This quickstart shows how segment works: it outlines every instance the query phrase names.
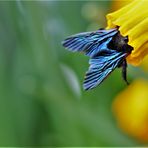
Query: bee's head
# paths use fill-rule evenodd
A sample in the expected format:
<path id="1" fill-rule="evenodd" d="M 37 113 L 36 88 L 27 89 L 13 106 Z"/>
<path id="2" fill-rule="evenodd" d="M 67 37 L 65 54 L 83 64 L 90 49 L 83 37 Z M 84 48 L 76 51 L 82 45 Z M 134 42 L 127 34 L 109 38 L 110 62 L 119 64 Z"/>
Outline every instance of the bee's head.
<path id="1" fill-rule="evenodd" d="M 132 53 L 131 52 L 133 49 L 134 48 L 129 45 L 128 44 L 128 37 L 126 36 L 127 37 L 123 37 L 120 33 L 119 31 L 112 39 L 108 45 L 108 48 L 119 51 L 123 51 L 124 53 L 124 51 L 128 53 Z"/>

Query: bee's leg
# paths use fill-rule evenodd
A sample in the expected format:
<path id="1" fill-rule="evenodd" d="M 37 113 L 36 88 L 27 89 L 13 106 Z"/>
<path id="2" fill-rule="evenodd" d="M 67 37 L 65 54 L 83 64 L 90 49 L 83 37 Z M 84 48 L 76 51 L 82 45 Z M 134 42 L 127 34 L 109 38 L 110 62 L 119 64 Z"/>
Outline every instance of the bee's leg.
<path id="1" fill-rule="evenodd" d="M 127 64 L 126 59 L 124 59 L 122 65 L 122 75 L 123 79 L 127 84 L 128 86 L 129 84 L 129 82 L 127 80 Z"/>

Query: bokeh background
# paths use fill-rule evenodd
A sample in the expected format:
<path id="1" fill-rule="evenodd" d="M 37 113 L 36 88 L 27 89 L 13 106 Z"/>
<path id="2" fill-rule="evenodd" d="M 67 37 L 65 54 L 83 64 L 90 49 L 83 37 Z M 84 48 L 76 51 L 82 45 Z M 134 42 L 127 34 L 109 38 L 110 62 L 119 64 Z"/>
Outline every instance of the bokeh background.
<path id="1" fill-rule="evenodd" d="M 138 133 L 133 134 L 128 130 L 119 124 L 123 124 L 127 127 L 129 123 L 133 123 L 133 118 L 137 118 L 136 122 L 140 120 L 139 127 L 143 127 L 143 121 L 145 124 L 144 132 L 148 127 L 148 111 L 144 110 L 142 113 L 134 107 L 127 111 L 128 99 L 126 99 L 125 106 L 121 106 L 122 110 L 120 115 L 120 104 L 124 104 L 124 100 L 122 103 L 113 103 L 116 99 L 120 102 L 120 97 L 116 97 L 124 90 L 128 88 L 122 79 L 120 69 L 115 70 L 104 82 L 104 83 L 95 89 L 90 91 L 83 91 L 82 85 L 85 72 L 88 68 L 88 57 L 78 53 L 72 53 L 64 49 L 61 44 L 61 41 L 68 36 L 76 33 L 94 30 L 102 27 L 106 27 L 106 22 L 105 15 L 109 12 L 118 9 L 121 1 L 33 1 L 0 1 L 0 146 L 135 146 L 146 145 L 147 138 L 143 143 L 142 135 L 139 139 Z M 138 78 L 144 78 L 139 82 L 143 81 L 147 84 L 146 79 L 147 75 L 145 71 L 147 64 L 143 64 L 145 68 L 136 67 L 128 66 L 128 79 L 131 83 Z M 146 113 L 144 120 L 141 121 L 137 113 L 141 114 Z M 129 116 L 128 120 L 125 118 L 120 120 L 120 116 L 125 116 Z M 144 95 L 146 104 L 147 102 L 148 94 Z M 137 110 L 133 117 L 132 110 Z M 140 129 L 133 129 L 133 131 L 140 131 Z M 134 89 L 131 94 L 135 94 Z M 144 133 L 147 135 L 148 130 Z M 128 98 L 127 94 L 124 98 Z M 132 124 L 129 128 L 132 129 Z"/>

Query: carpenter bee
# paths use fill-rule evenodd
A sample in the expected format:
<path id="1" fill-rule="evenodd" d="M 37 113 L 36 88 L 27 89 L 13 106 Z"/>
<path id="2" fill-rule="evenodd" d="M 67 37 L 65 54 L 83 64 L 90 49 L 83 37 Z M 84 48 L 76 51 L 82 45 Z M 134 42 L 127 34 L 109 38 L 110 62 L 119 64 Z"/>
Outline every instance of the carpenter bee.
<path id="1" fill-rule="evenodd" d="M 62 42 L 62 45 L 69 50 L 73 52 L 82 52 L 86 55 L 90 57 L 89 64 L 90 65 L 88 70 L 86 73 L 83 85 L 84 90 L 89 90 L 94 88 L 103 82 L 103 80 L 109 76 L 109 74 L 117 68 L 122 68 L 122 76 L 126 83 L 128 84 L 127 78 L 126 75 L 126 70 L 127 66 L 126 57 L 130 54 L 133 49 L 134 48 L 127 44 L 128 42 L 128 37 L 123 37 L 120 33 L 117 27 L 113 29 L 109 29 L 109 30 L 104 29 L 100 29 L 96 31 L 92 32 L 86 32 L 77 34 L 69 37 Z"/>

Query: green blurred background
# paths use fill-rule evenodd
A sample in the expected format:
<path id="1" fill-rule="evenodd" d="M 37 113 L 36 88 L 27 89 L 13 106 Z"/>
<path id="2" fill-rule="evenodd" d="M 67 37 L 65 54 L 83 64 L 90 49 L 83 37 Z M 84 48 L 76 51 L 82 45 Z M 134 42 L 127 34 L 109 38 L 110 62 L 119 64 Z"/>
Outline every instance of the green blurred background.
<path id="1" fill-rule="evenodd" d="M 120 70 L 116 70 L 104 83 L 95 89 L 87 92 L 82 90 L 82 85 L 85 72 L 88 68 L 88 57 L 77 53 L 73 53 L 69 52 L 62 47 L 61 41 L 68 36 L 76 33 L 94 30 L 106 26 L 105 16 L 111 9 L 112 1 L 35 1 L 15 1 L 7 2 L 1 1 L 0 4 L 0 146 L 136 146 L 137 142 L 122 133 L 116 124 L 112 111 L 111 106 L 115 96 L 126 86 L 121 77 Z M 129 74 L 130 81 L 133 77 Z M 132 68 L 128 70 L 132 72 Z"/>

